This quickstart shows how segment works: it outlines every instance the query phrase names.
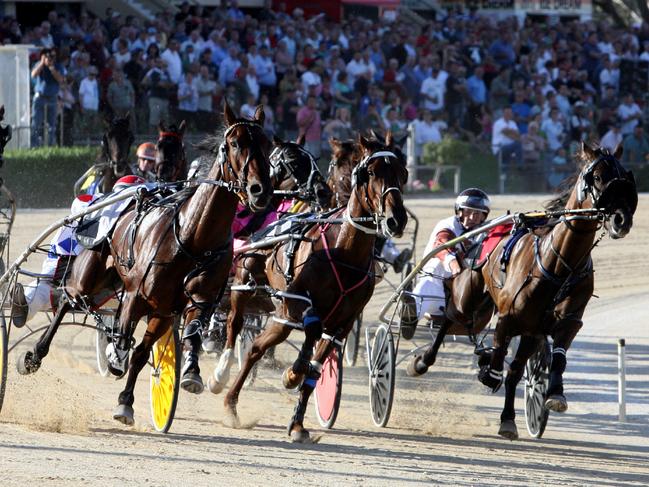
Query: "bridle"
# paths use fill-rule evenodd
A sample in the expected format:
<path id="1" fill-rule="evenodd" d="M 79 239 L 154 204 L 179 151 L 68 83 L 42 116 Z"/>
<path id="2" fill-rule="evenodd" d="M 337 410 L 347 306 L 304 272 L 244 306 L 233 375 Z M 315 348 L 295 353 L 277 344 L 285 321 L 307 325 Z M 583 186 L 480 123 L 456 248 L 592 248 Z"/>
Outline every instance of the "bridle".
<path id="1" fill-rule="evenodd" d="M 287 158 L 286 151 L 289 147 L 286 146 L 280 147 L 275 147 L 271 153 L 269 159 L 271 167 L 271 177 L 274 177 L 281 181 L 290 178 L 296 185 L 299 191 L 307 198 L 315 197 L 314 188 L 315 181 L 318 176 L 322 178 L 315 159 L 311 153 L 298 144 L 293 144 L 290 148 L 296 149 L 301 154 L 309 159 L 310 169 L 309 175 L 306 181 L 300 179 L 297 175 L 297 159 L 291 159 Z M 286 174 L 280 178 L 283 170 Z"/>
<path id="2" fill-rule="evenodd" d="M 609 153 L 605 153 L 585 167 L 580 174 L 577 187 L 577 200 L 581 205 L 589 196 L 594 207 L 606 215 L 608 213 L 605 208 L 600 208 L 600 201 L 602 196 L 613 183 L 619 182 L 626 183 L 631 182 L 633 176 L 631 171 L 625 171 L 622 167 L 617 159 Z M 605 188 L 601 191 L 597 189 L 594 183 L 594 169 L 601 163 L 611 164 L 615 171 L 615 177 L 608 181 Z"/>
<path id="3" fill-rule="evenodd" d="M 369 163 L 374 159 L 383 159 L 387 165 L 392 165 L 390 158 L 398 159 L 397 155 L 393 152 L 388 150 L 378 150 L 363 158 L 359 164 L 353 168 L 351 179 L 353 191 L 356 191 L 359 197 L 358 191 L 361 187 L 365 188 L 364 194 L 362 198 L 369 209 L 374 228 L 369 228 L 360 224 L 346 212 L 344 218 L 355 228 L 368 234 L 378 235 L 379 234 L 390 234 L 386 228 L 381 229 L 385 221 L 385 199 L 390 192 L 395 192 L 402 194 L 401 188 L 395 186 L 385 187 L 385 181 L 382 185 L 378 208 L 375 208 L 370 199 L 368 189 L 370 176 L 369 167 Z"/>

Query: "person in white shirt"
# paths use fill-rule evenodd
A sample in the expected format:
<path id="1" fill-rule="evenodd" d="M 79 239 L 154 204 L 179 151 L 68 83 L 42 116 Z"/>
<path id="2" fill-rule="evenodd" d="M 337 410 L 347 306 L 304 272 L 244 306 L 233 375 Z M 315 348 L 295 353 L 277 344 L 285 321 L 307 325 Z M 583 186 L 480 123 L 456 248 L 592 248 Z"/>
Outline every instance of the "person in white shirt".
<path id="1" fill-rule="evenodd" d="M 619 121 L 615 121 L 613 124 L 600 141 L 600 146 L 609 150 L 610 153 L 614 153 L 619 144 L 621 144 L 623 140 L 623 136 L 621 132 L 621 126 Z"/>
<path id="2" fill-rule="evenodd" d="M 446 79 L 448 75 L 446 72 L 439 69 L 439 61 L 433 64 L 431 76 L 426 78 L 422 83 L 420 90 L 424 104 L 424 108 L 436 112 L 443 110 L 444 106 L 444 101 L 446 86 Z"/>
<path id="3" fill-rule="evenodd" d="M 356 51 L 351 61 L 346 65 L 346 71 L 349 77 L 349 82 L 351 86 L 353 86 L 357 78 L 367 73 L 369 69 L 369 67 L 362 58 L 362 54 L 360 51 Z"/>
<path id="4" fill-rule="evenodd" d="M 559 110 L 553 107 L 550 111 L 550 117 L 545 119 L 542 123 L 541 128 L 545 135 L 548 142 L 549 150 L 556 151 L 562 147 L 565 133 L 565 128 L 559 117 Z"/>
<path id="5" fill-rule="evenodd" d="M 98 112 L 99 104 L 99 88 L 97 80 L 98 69 L 94 66 L 88 67 L 88 75 L 82 79 L 79 88 L 80 122 L 79 126 L 82 133 L 89 136 L 95 133 L 97 129 Z"/>
<path id="6" fill-rule="evenodd" d="M 622 124 L 621 128 L 621 132 L 623 136 L 631 134 L 642 116 L 642 111 L 638 105 L 634 102 L 632 94 L 629 93 L 624 96 L 622 104 L 618 107 L 617 114 Z"/>
<path id="7" fill-rule="evenodd" d="M 603 62 L 603 68 L 599 75 L 600 84 L 602 95 L 605 93 L 605 86 L 614 86 L 617 92 L 619 85 L 619 79 L 620 75 L 619 68 L 616 68 L 610 60 L 606 55 Z"/>
<path id="8" fill-rule="evenodd" d="M 236 73 L 241 64 L 237 56 L 237 49 L 234 45 L 228 48 L 228 55 L 224 58 L 219 67 L 219 84 L 225 88 L 230 84 L 234 82 L 236 78 Z"/>
<path id="9" fill-rule="evenodd" d="M 193 73 L 190 71 L 185 74 L 184 78 L 179 85 L 177 94 L 179 103 L 178 106 L 179 110 L 195 114 L 198 108 L 198 98 L 199 100 L 198 91 L 194 79 Z"/>
<path id="10" fill-rule="evenodd" d="M 442 138 L 442 131 L 446 129 L 448 125 L 443 121 L 434 121 L 432 112 L 430 110 L 424 109 L 422 115 L 422 120 L 414 120 L 413 124 L 415 131 L 415 154 L 417 158 L 421 157 L 423 150 L 423 146 L 430 143 L 437 144 L 441 142 Z"/>
<path id="11" fill-rule="evenodd" d="M 189 44 L 194 47 L 194 51 L 200 54 L 204 50 L 205 46 L 205 42 L 201 36 L 199 30 L 196 29 L 191 31 L 189 39 L 183 42 L 180 48 L 180 50 L 184 52 Z"/>
<path id="12" fill-rule="evenodd" d="M 522 146 L 520 140 L 520 134 L 517 123 L 514 119 L 511 107 L 505 107 L 501 118 L 497 119 L 492 128 L 492 150 L 495 156 L 500 152 L 503 165 L 508 165 L 513 161 L 518 165 L 522 164 Z"/>
<path id="13" fill-rule="evenodd" d="M 170 39 L 167 49 L 161 54 L 161 58 L 167 63 L 167 72 L 172 83 L 179 84 L 182 79 L 182 61 L 179 52 L 178 53 L 179 47 L 178 41 L 174 39 Z"/>

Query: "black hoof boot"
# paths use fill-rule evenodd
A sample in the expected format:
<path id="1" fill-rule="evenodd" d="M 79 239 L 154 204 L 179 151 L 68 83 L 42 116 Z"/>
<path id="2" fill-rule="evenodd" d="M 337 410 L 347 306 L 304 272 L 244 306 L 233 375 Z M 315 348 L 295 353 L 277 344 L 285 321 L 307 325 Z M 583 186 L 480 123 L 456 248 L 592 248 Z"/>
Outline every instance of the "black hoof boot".
<path id="1" fill-rule="evenodd" d="M 503 375 L 501 371 L 493 371 L 489 366 L 484 366 L 480 368 L 478 376 L 479 381 L 484 385 L 492 389 L 493 393 L 497 392 L 501 386 L 503 381 Z"/>
<path id="2" fill-rule="evenodd" d="M 32 351 L 26 351 L 17 359 L 17 370 L 19 374 L 23 375 L 27 375 L 35 373 L 40 367 L 41 363 L 40 359 L 34 355 Z"/>

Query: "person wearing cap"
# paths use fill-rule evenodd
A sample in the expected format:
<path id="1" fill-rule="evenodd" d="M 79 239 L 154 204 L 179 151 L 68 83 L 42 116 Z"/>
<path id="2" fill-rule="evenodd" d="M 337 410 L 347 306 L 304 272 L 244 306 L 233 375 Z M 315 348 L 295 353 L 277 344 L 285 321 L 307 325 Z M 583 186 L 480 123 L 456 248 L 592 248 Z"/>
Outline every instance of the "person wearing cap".
<path id="1" fill-rule="evenodd" d="M 98 70 L 96 66 L 92 65 L 88 69 L 88 75 L 80 82 L 78 95 L 80 115 L 80 131 L 89 137 L 95 134 L 97 130 L 98 120 L 99 98 L 99 84 L 97 78 Z"/>
<path id="2" fill-rule="evenodd" d="M 424 277 L 418 280 L 416 285 L 411 294 L 404 294 L 403 300 L 404 308 L 402 315 L 402 331 L 404 338 L 412 338 L 417 322 L 427 314 L 436 319 L 442 318 L 444 314 L 445 301 L 444 280 L 454 277 L 462 270 L 462 257 L 471 244 L 469 240 L 443 250 L 427 262 L 423 268 Z M 486 219 L 490 211 L 491 203 L 487 194 L 479 188 L 468 188 L 459 193 L 456 199 L 454 207 L 454 215 L 443 219 L 436 224 L 430 236 L 423 255 L 427 255 L 435 248 L 448 242 L 481 225 Z"/>
<path id="3" fill-rule="evenodd" d="M 32 103 L 33 125 L 31 137 L 32 137 L 31 144 L 35 147 L 43 144 L 43 127 L 46 116 L 47 118 L 48 132 L 47 136 L 49 145 L 54 144 L 57 124 L 57 96 L 60 90 L 60 86 L 64 81 L 65 74 L 65 69 L 62 64 L 57 63 L 56 53 L 56 49 L 44 48 L 40 54 L 40 60 L 34 66 L 31 72 L 31 77 L 35 80 L 34 89 L 34 95 Z"/>

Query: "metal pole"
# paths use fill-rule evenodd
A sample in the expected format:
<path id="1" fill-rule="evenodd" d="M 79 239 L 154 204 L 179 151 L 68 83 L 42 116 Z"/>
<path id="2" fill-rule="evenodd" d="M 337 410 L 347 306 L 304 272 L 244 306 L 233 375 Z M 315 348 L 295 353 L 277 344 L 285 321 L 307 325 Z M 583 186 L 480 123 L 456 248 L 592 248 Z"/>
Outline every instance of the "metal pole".
<path id="1" fill-rule="evenodd" d="M 619 416 L 619 422 L 626 422 L 626 388 L 625 365 L 625 339 L 618 339 L 618 394 Z"/>

